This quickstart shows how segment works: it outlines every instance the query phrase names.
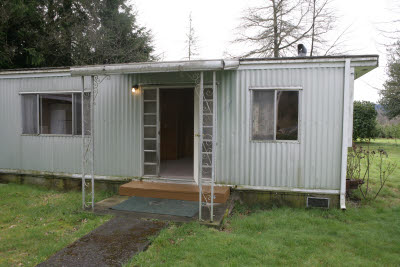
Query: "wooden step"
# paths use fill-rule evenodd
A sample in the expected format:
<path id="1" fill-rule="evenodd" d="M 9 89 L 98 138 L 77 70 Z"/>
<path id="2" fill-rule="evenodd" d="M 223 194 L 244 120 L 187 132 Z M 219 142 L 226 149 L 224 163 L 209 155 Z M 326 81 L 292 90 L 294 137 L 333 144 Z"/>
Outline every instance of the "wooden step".
<path id="1" fill-rule="evenodd" d="M 168 199 L 172 199 L 194 201 L 199 201 L 199 187 L 196 185 L 181 184 L 169 183 L 151 182 L 139 181 L 132 181 L 119 187 L 119 194 L 123 196 L 134 196 L 147 197 Z M 215 194 L 214 203 L 225 203 L 229 197 L 230 193 L 230 188 L 227 186 L 214 186 L 214 196 Z M 206 195 L 210 193 L 210 186 L 203 186 L 203 191 Z M 210 203 L 210 200 L 206 201 Z"/>

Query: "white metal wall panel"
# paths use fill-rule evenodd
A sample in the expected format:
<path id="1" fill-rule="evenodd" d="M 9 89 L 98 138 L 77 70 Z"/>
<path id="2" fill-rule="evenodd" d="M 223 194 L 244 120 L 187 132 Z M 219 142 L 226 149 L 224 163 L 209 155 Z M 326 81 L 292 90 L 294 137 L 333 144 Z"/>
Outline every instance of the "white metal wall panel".
<path id="1" fill-rule="evenodd" d="M 16 93 L 19 87 L 20 81 L 16 80 L 12 82 L 4 80 L 0 80 L 0 168 L 16 169 L 20 168 L 20 141 L 18 133 L 21 132 L 20 116 L 21 118 L 20 99 Z"/>
<path id="2" fill-rule="evenodd" d="M 0 168 L 7 169 L 16 169 L 61 172 L 76 173 L 80 171 L 80 141 L 79 137 L 65 136 L 37 136 L 21 135 L 22 122 L 21 121 L 21 101 L 20 92 L 70 91 L 80 90 L 80 78 L 62 77 L 48 77 L 44 78 L 0 79 L 0 122 L 2 126 L 0 129 Z"/>
<path id="3" fill-rule="evenodd" d="M 193 83 L 196 76 L 192 73 L 162 73 L 158 74 L 138 75 L 113 75 L 99 84 L 95 108 L 95 174 L 128 177 L 142 176 L 142 133 L 141 129 L 142 117 L 141 113 L 142 107 L 141 93 L 131 94 L 131 85 L 140 83 L 171 84 L 182 84 Z M 81 77 L 43 77 L 41 78 L 30 78 L 0 79 L 0 122 L 2 126 L 0 130 L 0 169 L 14 169 L 74 173 L 81 173 L 81 141 L 80 136 L 45 136 L 21 135 L 21 119 L 20 92 L 81 91 Z M 90 77 L 85 77 L 85 90 L 91 89 Z M 210 81 L 211 75 L 206 74 L 206 81 Z M 105 77 L 99 77 L 100 81 Z"/>
<path id="4" fill-rule="evenodd" d="M 340 159 L 343 94 L 343 67 L 322 67 L 308 68 L 284 68 L 226 71 L 217 73 L 218 89 L 218 132 L 216 178 L 218 183 L 241 185 L 317 189 L 340 189 Z M 103 81 L 99 86 L 95 109 L 95 164 L 96 174 L 127 177 L 142 176 L 142 119 L 141 112 L 142 108 L 141 93 L 132 95 L 130 91 L 131 86 L 136 83 L 173 84 L 193 83 L 195 78 L 194 73 L 162 73 L 143 75 L 113 75 Z M 81 90 L 80 77 L 47 77 L 45 78 L 0 79 L 0 168 L 79 173 L 81 169 L 81 141 L 79 137 L 47 136 L 21 136 L 21 113 L 19 92 L 42 91 L 62 91 Z M 299 133 L 300 143 L 266 143 L 250 141 L 250 86 L 302 86 L 300 112 L 301 116 Z M 205 73 L 205 82 L 210 83 L 211 73 Z M 85 77 L 85 88 L 90 88 L 90 78 Z"/>
<path id="5" fill-rule="evenodd" d="M 252 70 L 241 70 L 223 74 L 219 94 L 219 123 L 217 182 L 226 184 L 277 187 L 317 189 L 340 189 L 340 168 L 341 120 L 343 96 L 343 68 L 318 67 L 320 68 L 283 68 Z M 253 86 L 278 87 L 301 86 L 303 89 L 300 95 L 300 143 L 270 142 L 250 142 L 250 94 L 249 87 Z"/>
<path id="6" fill-rule="evenodd" d="M 132 94 L 130 90 L 131 86 L 136 83 L 130 75 L 118 75 L 116 76 L 110 76 L 110 80 L 106 79 L 100 84 L 98 95 L 96 99 L 95 116 L 95 168 L 97 174 L 119 176 L 140 176 L 142 167 L 141 144 L 141 93 Z"/>

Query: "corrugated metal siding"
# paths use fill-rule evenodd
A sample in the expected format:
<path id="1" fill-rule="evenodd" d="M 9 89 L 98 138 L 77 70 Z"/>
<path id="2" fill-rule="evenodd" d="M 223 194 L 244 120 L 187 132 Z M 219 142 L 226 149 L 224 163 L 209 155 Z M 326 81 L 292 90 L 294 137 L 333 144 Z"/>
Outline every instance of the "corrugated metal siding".
<path id="1" fill-rule="evenodd" d="M 339 189 L 343 79 L 343 68 L 324 67 L 320 68 L 308 68 L 245 70 L 219 72 L 217 78 L 219 84 L 218 109 L 217 179 L 218 183 L 259 186 L 334 189 Z M 194 73 L 162 73 L 141 75 L 114 75 L 100 83 L 95 108 L 95 167 L 97 175 L 128 176 L 142 176 L 142 103 L 141 94 L 132 95 L 129 90 L 132 84 L 143 83 L 170 84 L 174 82 L 181 83 L 193 83 Z M 77 173 L 81 172 L 81 139 L 77 137 L 31 136 L 21 136 L 21 113 L 19 92 L 36 91 L 81 90 L 81 79 L 77 77 L 46 77 L 46 78 L 0 79 L 0 123 L 3 125 L 0 130 L 0 168 Z M 302 86 L 301 103 L 300 143 L 258 143 L 250 141 L 250 86 Z M 85 87 L 90 89 L 90 77 L 85 77 Z M 211 73 L 206 73 L 204 81 L 210 83 Z"/>
<path id="2" fill-rule="evenodd" d="M 99 87 L 99 92 L 96 100 L 95 121 L 95 163 L 96 173 L 103 175 L 128 176 L 140 176 L 142 167 L 142 157 L 141 144 L 142 140 L 141 123 L 141 109 L 142 103 L 140 94 L 132 95 L 130 91 L 131 85 L 136 83 L 133 76 L 125 75 L 117 75 L 115 76 L 110 76 L 110 80 L 105 79 Z"/>
<path id="3" fill-rule="evenodd" d="M 246 70 L 240 70 L 235 73 L 225 73 L 222 78 L 219 94 L 219 124 L 217 181 L 221 183 L 240 185 L 318 189 L 340 189 L 340 158 L 342 118 L 343 86 L 343 68 L 311 68 L 287 69 Z M 301 100 L 300 143 L 272 142 L 268 143 L 250 142 L 250 95 L 249 86 L 263 86 L 267 87 L 280 86 L 302 86 Z"/>
<path id="4" fill-rule="evenodd" d="M 47 77 L 45 78 L 5 79 L 0 79 L 0 122 L 2 126 L 0 130 L 0 168 L 61 172 L 76 173 L 80 172 L 81 160 L 81 141 L 79 137 L 65 136 L 25 136 L 21 135 L 21 98 L 18 92 L 66 91 L 77 90 L 81 90 L 81 79 L 68 77 Z"/>
<path id="5" fill-rule="evenodd" d="M 20 168 L 20 141 L 18 133 L 22 132 L 21 131 L 20 117 L 21 117 L 20 99 L 18 95 L 19 81 L 10 82 L 5 80 L 0 80 L 0 151 L 0 168 L 5 168 L 16 169 Z"/>
<path id="6" fill-rule="evenodd" d="M 95 108 L 95 173 L 99 175 L 122 176 L 142 176 L 142 117 L 141 113 L 142 107 L 142 97 L 140 93 L 132 96 L 130 89 L 133 84 L 142 83 L 169 84 L 174 83 L 193 83 L 195 73 L 162 73 L 158 74 L 134 75 L 113 75 L 99 84 Z M 42 78 L 0 79 L 0 122 L 3 126 L 0 130 L 0 168 L 7 169 L 18 169 L 56 172 L 81 173 L 81 140 L 79 136 L 21 136 L 21 112 L 19 92 L 72 91 L 81 91 L 81 77 L 44 77 Z M 85 77 L 85 89 L 91 89 L 90 77 Z M 205 81 L 209 82 L 211 76 L 207 73 Z M 105 77 L 99 77 L 101 81 Z"/>

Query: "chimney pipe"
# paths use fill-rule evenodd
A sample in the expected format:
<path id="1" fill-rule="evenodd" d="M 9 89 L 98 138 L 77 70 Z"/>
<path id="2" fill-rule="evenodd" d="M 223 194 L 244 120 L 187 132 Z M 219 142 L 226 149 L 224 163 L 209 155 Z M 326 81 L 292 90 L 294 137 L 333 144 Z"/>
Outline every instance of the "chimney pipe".
<path id="1" fill-rule="evenodd" d="M 307 51 L 306 47 L 302 44 L 298 44 L 298 57 L 303 57 L 307 56 Z"/>

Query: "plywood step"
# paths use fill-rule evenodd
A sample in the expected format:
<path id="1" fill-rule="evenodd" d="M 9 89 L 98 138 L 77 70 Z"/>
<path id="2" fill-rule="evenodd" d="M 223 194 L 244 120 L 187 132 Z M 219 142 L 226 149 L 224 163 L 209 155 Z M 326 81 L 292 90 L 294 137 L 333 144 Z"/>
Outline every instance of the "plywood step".
<path id="1" fill-rule="evenodd" d="M 133 181 L 126 184 L 120 186 L 119 190 L 119 194 L 125 196 L 133 196 L 148 197 L 157 198 L 172 199 L 194 201 L 199 201 L 199 189 L 197 185 L 179 184 L 169 183 L 151 182 L 137 181 Z M 230 193 L 230 188 L 227 186 L 214 186 L 214 196 L 215 194 L 214 203 L 225 203 L 229 197 Z M 210 194 L 210 186 L 203 186 L 203 190 L 206 194 Z"/>

